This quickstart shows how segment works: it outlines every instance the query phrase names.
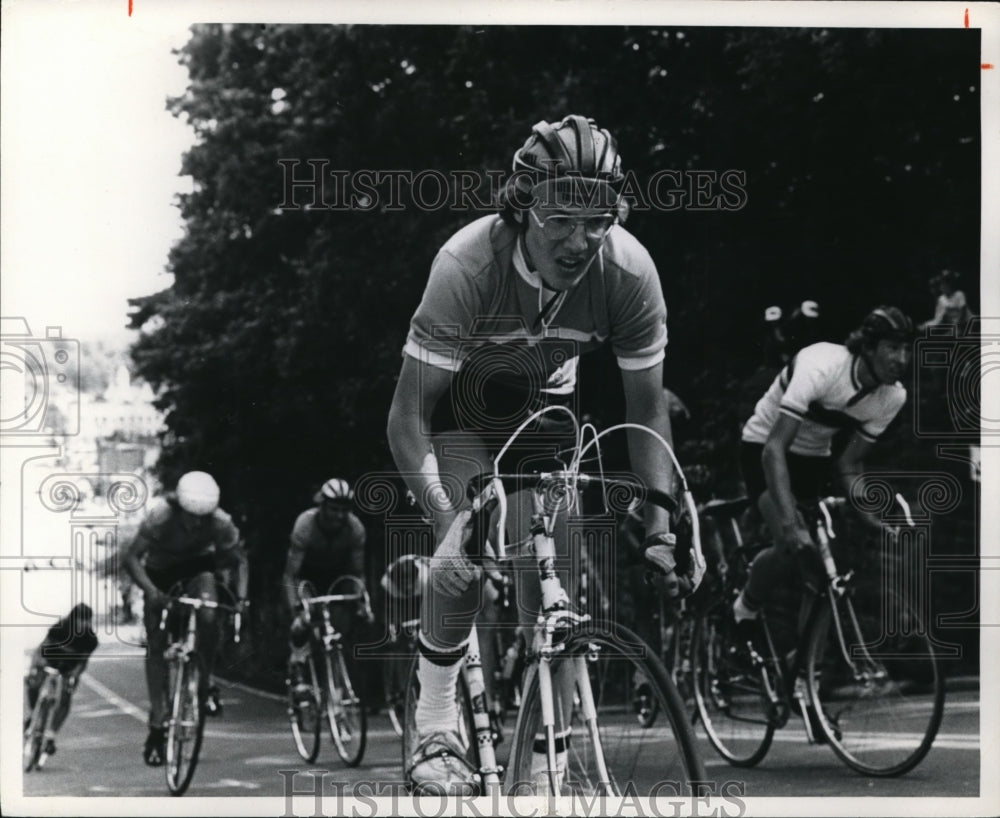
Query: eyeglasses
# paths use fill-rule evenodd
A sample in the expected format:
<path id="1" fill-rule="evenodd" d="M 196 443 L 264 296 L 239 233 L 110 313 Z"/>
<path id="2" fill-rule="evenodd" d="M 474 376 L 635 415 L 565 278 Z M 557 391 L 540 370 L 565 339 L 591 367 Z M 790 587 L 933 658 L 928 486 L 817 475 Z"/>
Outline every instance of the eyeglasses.
<path id="1" fill-rule="evenodd" d="M 555 241 L 565 239 L 574 233 L 578 225 L 582 224 L 587 238 L 598 240 L 603 239 L 612 226 L 617 222 L 617 216 L 610 214 L 605 214 L 583 217 L 575 217 L 561 214 L 549 215 L 544 220 L 540 219 L 532 208 L 530 212 L 546 240 Z"/>

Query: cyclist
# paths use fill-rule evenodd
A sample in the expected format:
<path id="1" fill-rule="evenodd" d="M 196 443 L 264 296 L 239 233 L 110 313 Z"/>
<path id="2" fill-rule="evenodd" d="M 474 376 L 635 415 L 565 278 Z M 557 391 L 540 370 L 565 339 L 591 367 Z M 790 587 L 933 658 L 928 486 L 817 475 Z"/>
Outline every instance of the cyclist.
<path id="1" fill-rule="evenodd" d="M 290 629 L 290 654 L 293 683 L 299 693 L 308 694 L 308 687 L 303 683 L 302 664 L 308 659 L 310 626 L 299 606 L 298 583 L 307 579 L 317 592 L 323 595 L 338 577 L 352 575 L 362 581 L 365 574 L 365 551 L 366 533 L 362 522 L 352 511 L 354 493 L 347 480 L 332 478 L 325 482 L 313 498 L 315 506 L 301 513 L 295 521 L 290 538 L 290 544 L 283 575 L 283 586 L 286 602 L 293 619 Z M 332 610 L 334 627 L 348 638 L 354 634 L 354 616 L 335 606 Z M 344 654 L 351 657 L 351 650 Z"/>
<path id="2" fill-rule="evenodd" d="M 579 355 L 610 342 L 622 372 L 627 419 L 654 429 L 669 440 L 670 424 L 663 388 L 663 359 L 667 338 L 665 305 L 657 269 L 645 248 L 621 226 L 628 209 L 621 196 L 624 176 L 615 138 L 586 117 L 571 115 L 556 123 L 539 122 L 513 158 L 513 171 L 500 194 L 500 213 L 481 217 L 450 237 L 434 259 L 425 291 L 410 325 L 386 431 L 395 462 L 415 497 L 434 519 L 437 548 L 421 613 L 418 671 L 421 692 L 416 711 L 417 747 L 406 774 L 414 785 L 433 782 L 451 793 L 472 790 L 472 775 L 462 757 L 455 692 L 462 657 L 475 613 L 481 605 L 482 573 L 464 554 L 470 511 L 463 491 L 468 479 L 491 468 L 491 459 L 510 433 L 539 406 L 569 403 L 575 390 Z M 660 574 L 666 592 L 677 595 L 679 583 L 667 511 L 648 503 L 644 557 Z M 552 412 L 519 439 L 518 455 L 504 460 L 522 469 L 545 469 L 566 438 Z M 672 475 L 666 453 L 642 434 L 630 434 L 629 447 L 633 471 L 652 489 L 669 490 Z M 510 498 L 509 519 L 513 542 L 525 535 L 531 513 L 529 492 L 519 490 Z M 531 624 L 539 608 L 537 580 L 515 588 L 522 622 Z M 566 554 L 566 529 L 557 525 L 556 547 Z M 535 770 L 545 770 L 544 754 L 537 753 Z"/>
<path id="3" fill-rule="evenodd" d="M 220 488 L 210 474 L 192 470 L 181 477 L 175 491 L 155 500 L 126 552 L 124 566 L 145 595 L 144 618 L 147 643 L 146 674 L 150 703 L 149 730 L 143 752 L 144 761 L 152 767 L 164 764 L 165 722 L 167 713 L 166 666 L 164 655 L 169 634 L 160 628 L 161 614 L 168 599 L 166 595 L 176 583 L 184 583 L 185 593 L 215 601 L 217 576 L 229 569 L 235 569 L 237 603 L 242 606 L 247 595 L 248 563 L 239 532 L 229 515 L 219 507 Z M 200 652 L 206 661 L 206 689 L 201 693 L 206 713 L 213 716 L 221 715 L 219 691 L 211 682 L 218 637 L 218 626 L 212 609 L 202 609 L 198 612 Z"/>
<path id="4" fill-rule="evenodd" d="M 44 765 L 44 759 L 55 754 L 56 748 L 54 738 L 69 714 L 72 695 L 91 655 L 99 644 L 92 626 L 93 612 L 89 605 L 81 602 L 74 606 L 69 613 L 50 628 L 41 644 L 33 652 L 30 670 L 26 679 L 29 708 L 33 709 L 37 701 L 46 665 L 59 670 L 64 679 L 61 698 L 54 711 L 50 725 L 50 734 L 45 735 L 45 744 L 39 766 Z"/>
<path id="5" fill-rule="evenodd" d="M 895 307 L 885 306 L 872 310 L 842 345 L 822 342 L 804 348 L 787 363 L 757 404 L 753 415 L 744 426 L 741 445 L 741 463 L 750 501 L 755 502 L 775 543 L 758 554 L 751 565 L 748 581 L 733 607 L 737 625 L 754 619 L 768 598 L 770 589 L 787 584 L 798 552 L 808 556 L 815 553 L 811 535 L 796 505 L 820 498 L 831 467 L 831 441 L 838 431 L 847 429 L 850 437 L 836 462 L 836 471 L 848 495 L 864 493 L 864 461 L 877 438 L 888 426 L 906 402 L 906 390 L 899 382 L 909 363 L 914 332 L 911 319 Z M 873 528 L 881 528 L 881 522 L 866 511 L 857 512 Z"/>

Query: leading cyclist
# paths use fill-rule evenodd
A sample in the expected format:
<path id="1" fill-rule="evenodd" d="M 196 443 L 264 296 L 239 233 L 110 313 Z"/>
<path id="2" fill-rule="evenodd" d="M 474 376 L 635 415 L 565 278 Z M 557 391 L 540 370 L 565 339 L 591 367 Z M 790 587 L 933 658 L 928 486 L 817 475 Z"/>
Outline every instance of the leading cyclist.
<path id="1" fill-rule="evenodd" d="M 217 574 L 235 568 L 236 596 L 241 607 L 247 596 L 248 563 L 238 530 L 229 515 L 219 507 L 220 489 L 210 474 L 192 470 L 181 477 L 174 492 L 154 501 L 125 555 L 124 566 L 145 594 L 144 619 L 147 640 L 146 675 L 150 700 L 149 731 L 143 752 L 144 761 L 152 767 L 164 764 L 165 720 L 167 715 L 166 664 L 164 656 L 169 634 L 160 628 L 161 614 L 168 599 L 166 594 L 176 583 L 183 583 L 186 594 L 216 601 Z M 201 693 L 206 713 L 213 716 L 221 713 L 218 688 L 210 684 L 218 639 L 218 626 L 212 609 L 201 609 L 198 613 L 200 651 L 206 662 L 206 689 Z"/>
<path id="2" fill-rule="evenodd" d="M 481 604 L 481 572 L 470 563 L 463 550 L 470 514 L 463 490 L 469 478 L 491 469 L 491 458 L 512 431 L 538 407 L 569 402 L 576 385 L 579 354 L 609 342 L 621 368 L 628 420 L 652 428 L 669 440 L 670 424 L 663 388 L 666 310 L 659 278 L 651 256 L 621 224 L 628 210 L 620 195 L 624 179 L 615 138 L 588 118 L 574 115 L 555 123 L 539 122 L 513 158 L 513 172 L 501 194 L 501 213 L 479 218 L 452 236 L 435 257 L 423 298 L 411 322 L 388 422 L 388 439 L 396 464 L 415 497 L 433 517 L 437 548 L 421 614 L 418 674 L 421 691 L 416 711 L 417 747 L 406 772 L 412 784 L 434 783 L 453 793 L 472 790 L 472 771 L 464 764 L 455 693 L 462 656 L 476 610 Z M 667 511 L 647 503 L 644 559 L 659 573 L 666 592 L 677 595 L 679 584 Z M 549 413 L 507 463 L 526 471 L 550 467 L 560 444 L 558 413 Z M 641 434 L 629 434 L 631 466 L 645 485 L 665 492 L 671 486 L 672 473 L 667 454 Z M 513 542 L 525 535 L 531 513 L 529 491 L 512 496 L 509 519 Z M 538 611 L 538 580 L 516 588 L 522 622 L 529 625 Z M 557 525 L 556 549 L 567 554 L 565 528 Z M 533 770 L 545 770 L 545 755 L 537 752 Z"/>
<path id="3" fill-rule="evenodd" d="M 813 502 L 821 496 L 830 474 L 833 436 L 840 430 L 850 430 L 849 440 L 836 461 L 836 472 L 848 497 L 864 495 L 864 462 L 878 436 L 882 434 L 906 402 L 906 389 L 898 382 L 909 364 L 914 333 L 912 320 L 896 307 L 882 306 L 870 312 L 842 345 L 822 342 L 802 348 L 786 365 L 757 404 L 753 415 L 744 425 L 741 446 L 741 463 L 750 501 L 756 503 L 776 544 L 758 553 L 751 566 L 747 584 L 732 608 L 737 624 L 755 619 L 774 588 L 788 585 L 795 563 L 794 554 L 813 555 L 813 538 L 796 504 Z M 855 510 L 868 525 L 880 530 L 882 523 L 866 511 Z"/>

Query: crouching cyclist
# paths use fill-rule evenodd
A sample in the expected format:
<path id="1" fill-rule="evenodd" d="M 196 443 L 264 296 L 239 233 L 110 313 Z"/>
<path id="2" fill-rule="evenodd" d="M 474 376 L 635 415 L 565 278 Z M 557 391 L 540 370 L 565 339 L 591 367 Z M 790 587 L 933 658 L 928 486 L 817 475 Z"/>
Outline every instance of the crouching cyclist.
<path id="1" fill-rule="evenodd" d="M 64 679 L 61 698 L 55 709 L 38 766 L 44 765 L 45 760 L 56 753 L 55 736 L 68 716 L 73 693 L 91 655 L 99 643 L 92 626 L 93 612 L 89 605 L 81 602 L 74 606 L 69 614 L 50 628 L 45 638 L 32 655 L 31 668 L 26 679 L 29 709 L 35 707 L 46 667 L 52 667 L 61 672 Z"/>
<path id="2" fill-rule="evenodd" d="M 168 633 L 160 628 L 161 615 L 168 600 L 167 594 L 174 585 L 182 583 L 186 594 L 213 601 L 217 599 L 217 575 L 235 568 L 236 597 L 241 608 L 245 603 L 248 579 L 248 564 L 239 533 L 230 516 L 219 507 L 220 489 L 210 474 L 193 470 L 180 478 L 175 491 L 155 500 L 126 553 L 124 564 L 128 572 L 145 594 L 144 619 L 147 641 L 146 674 L 150 703 L 149 730 L 143 753 L 144 762 L 152 767 L 164 764 L 165 722 L 167 715 L 166 664 L 164 654 L 168 641 Z M 221 714 L 219 691 L 211 682 L 218 640 L 218 625 L 213 609 L 203 608 L 198 611 L 199 643 L 206 661 L 205 690 L 201 691 L 206 715 L 217 716 Z"/>

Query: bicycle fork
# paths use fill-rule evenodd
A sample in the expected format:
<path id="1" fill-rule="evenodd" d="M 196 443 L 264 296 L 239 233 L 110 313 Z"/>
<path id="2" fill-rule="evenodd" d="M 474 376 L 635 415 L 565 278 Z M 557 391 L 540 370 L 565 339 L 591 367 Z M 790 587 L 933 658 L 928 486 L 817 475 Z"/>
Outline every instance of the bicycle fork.
<path id="1" fill-rule="evenodd" d="M 489 716 L 479 640 L 476 627 L 472 626 L 465 658 L 465 671 L 469 689 L 473 722 L 480 763 L 480 771 L 484 794 L 499 792 L 501 768 L 497 765 L 493 737 L 493 731 Z"/>

